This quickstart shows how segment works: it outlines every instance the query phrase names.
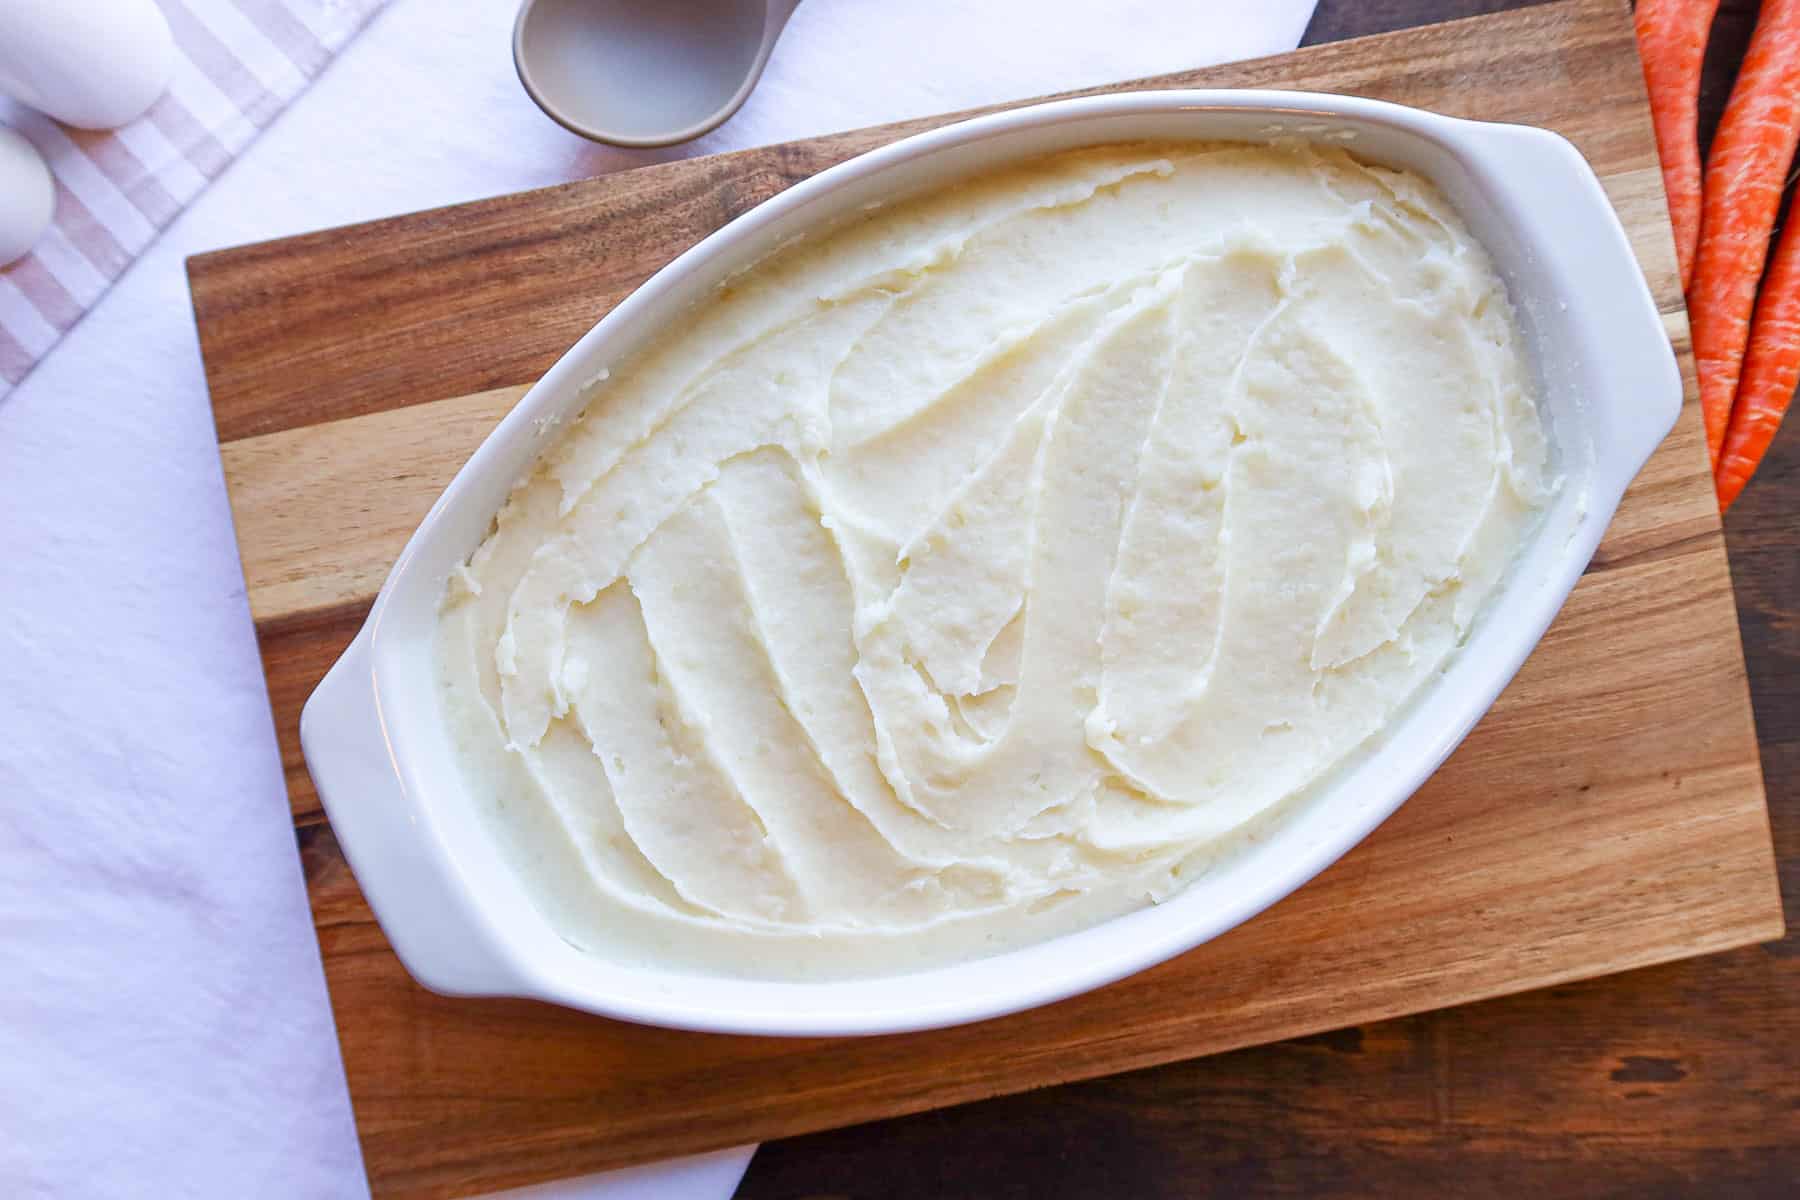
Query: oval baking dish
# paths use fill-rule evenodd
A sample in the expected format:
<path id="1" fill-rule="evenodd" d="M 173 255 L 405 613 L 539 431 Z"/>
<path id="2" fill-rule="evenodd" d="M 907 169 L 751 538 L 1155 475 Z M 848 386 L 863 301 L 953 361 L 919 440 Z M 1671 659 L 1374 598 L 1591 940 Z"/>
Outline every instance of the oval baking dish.
<path id="1" fill-rule="evenodd" d="M 532 997 L 625 1020 L 699 1030 L 786 1035 L 878 1034 L 979 1020 L 1062 998 L 1145 968 L 1208 940 L 1286 896 L 1353 846 L 1415 791 L 1490 706 L 1534 646 L 1585 568 L 1628 483 L 1675 422 L 1682 394 L 1673 352 L 1624 234 L 1594 174 L 1566 140 L 1540 129 L 1470 122 L 1365 99 L 1292 93 L 1187 91 L 1135 93 L 1063 101 L 991 115 L 907 138 L 823 172 L 740 217 L 666 266 L 591 330 L 532 388 L 466 464 L 421 523 L 387 579 L 362 630 L 307 703 L 300 728 L 305 757 L 344 853 L 395 950 L 416 980 L 444 994 Z M 1268 141 L 1282 137 L 1325 141 L 1434 180 L 1489 251 L 1509 291 L 1534 365 L 1561 485 L 1463 649 L 1376 740 L 1259 834 L 1165 902 L 1072 934 L 999 955 L 913 973 L 821 982 L 772 982 L 706 976 L 607 961 L 558 938 L 489 837 L 440 715 L 433 635 L 446 577 L 480 542 L 512 487 L 587 398 L 587 384 L 727 278 L 789 241 L 877 203 L 932 189 L 999 165 L 1085 145 L 1144 140 Z"/>

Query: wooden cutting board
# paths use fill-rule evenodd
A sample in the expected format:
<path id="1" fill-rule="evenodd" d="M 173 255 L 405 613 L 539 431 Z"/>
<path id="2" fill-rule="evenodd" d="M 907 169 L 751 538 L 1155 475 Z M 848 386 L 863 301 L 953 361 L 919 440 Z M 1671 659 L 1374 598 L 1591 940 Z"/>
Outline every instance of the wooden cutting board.
<path id="1" fill-rule="evenodd" d="M 351 637 L 409 530 L 484 434 L 555 357 L 656 267 L 732 216 L 820 168 L 949 116 L 698 160 L 197 257 L 188 266 L 224 465 L 366 1163 L 378 1195 L 455 1195 L 866 1120 L 1337 1027 L 1774 938 L 1783 925 L 1735 612 L 1704 452 L 1672 245 L 1627 9 L 1617 0 L 1571 1 L 1120 86 L 1280 87 L 1352 92 L 1479 117 L 1547 125 L 1573 139 L 1604 178 L 1664 313 L 1689 386 L 1682 422 L 1633 487 L 1588 573 L 1525 670 L 1459 752 L 1398 815 L 1322 877 L 1251 923 L 1175 961 L 1084 998 L 964 1029 L 858 1041 L 748 1039 L 652 1031 L 526 1002 L 445 1000 L 413 985 L 374 924 L 320 811 L 298 754 L 297 721 L 304 698 Z"/>

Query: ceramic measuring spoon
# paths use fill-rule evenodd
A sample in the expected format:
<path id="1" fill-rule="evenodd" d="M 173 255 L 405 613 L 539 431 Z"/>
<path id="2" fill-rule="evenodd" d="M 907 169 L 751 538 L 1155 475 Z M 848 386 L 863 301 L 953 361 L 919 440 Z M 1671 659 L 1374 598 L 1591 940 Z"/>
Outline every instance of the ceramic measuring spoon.
<path id="1" fill-rule="evenodd" d="M 527 92 L 545 113 L 569 130 L 589 139 L 626 147 L 656 147 L 691 140 L 719 126 L 739 109 L 760 78 L 774 44 L 799 0 L 524 0 L 514 30 L 513 47 L 516 70 Z"/>

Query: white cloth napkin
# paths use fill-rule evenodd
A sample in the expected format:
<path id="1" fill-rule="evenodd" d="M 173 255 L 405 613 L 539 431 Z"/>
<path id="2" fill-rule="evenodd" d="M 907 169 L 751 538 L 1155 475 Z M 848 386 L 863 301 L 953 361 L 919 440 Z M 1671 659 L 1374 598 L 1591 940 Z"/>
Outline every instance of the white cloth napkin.
<path id="1" fill-rule="evenodd" d="M 0 1178 L 10 1196 L 344 1197 L 364 1192 L 362 1169 L 294 845 L 182 273 L 183 256 L 203 250 L 575 178 L 667 156 L 725 149 L 1290 48 L 1299 39 L 1313 0 L 1143 0 L 1099 6 L 1075 0 L 807 0 L 796 13 L 757 92 L 736 120 L 683 152 L 625 152 L 586 145 L 542 117 L 515 83 L 509 53 L 510 10 L 487 0 L 395 0 L 133 266 L 0 406 L 0 1118 Z M 735 1184 L 749 1151 L 568 1184 L 532 1195 L 722 1197 Z"/>

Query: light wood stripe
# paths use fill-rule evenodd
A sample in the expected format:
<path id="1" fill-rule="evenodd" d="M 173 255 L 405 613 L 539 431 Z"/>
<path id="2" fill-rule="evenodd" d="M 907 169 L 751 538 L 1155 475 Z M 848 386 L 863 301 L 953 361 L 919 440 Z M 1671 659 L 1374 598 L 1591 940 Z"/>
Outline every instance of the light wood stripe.
<path id="1" fill-rule="evenodd" d="M 416 525 L 467 458 L 526 390 L 522 385 L 238 440 L 220 447 L 226 482 L 231 495 L 253 616 L 257 622 L 290 621 L 309 612 L 372 598 Z M 353 536 L 321 542 L 321 530 L 354 531 Z"/>

